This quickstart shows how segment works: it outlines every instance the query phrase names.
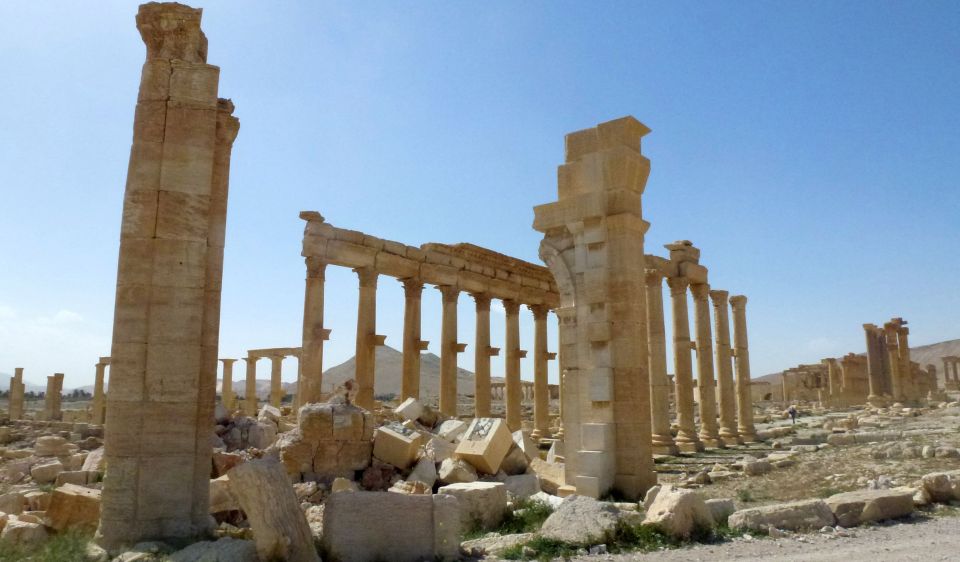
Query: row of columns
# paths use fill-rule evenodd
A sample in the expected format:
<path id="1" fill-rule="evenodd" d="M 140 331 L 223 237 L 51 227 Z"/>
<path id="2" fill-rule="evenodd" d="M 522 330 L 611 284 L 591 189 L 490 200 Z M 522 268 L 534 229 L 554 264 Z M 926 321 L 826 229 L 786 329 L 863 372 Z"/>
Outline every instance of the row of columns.
<path id="1" fill-rule="evenodd" d="M 945 388 L 956 389 L 960 386 L 960 357 L 954 356 L 945 356 L 941 358 L 943 364 L 944 382 Z"/>
<path id="2" fill-rule="evenodd" d="M 690 284 L 686 277 L 670 277 L 665 280 L 670 288 L 673 325 L 673 348 L 677 434 L 675 439 L 672 434 L 669 406 L 670 383 L 666 370 L 666 344 L 662 291 L 663 273 L 658 269 L 647 269 L 646 276 L 652 446 L 656 454 L 674 454 L 678 451 L 693 452 L 708 447 L 722 447 L 726 443 L 738 443 L 756 441 L 753 419 L 745 311 L 746 297 L 738 296 L 730 298 L 727 291 L 711 291 L 707 283 Z M 693 369 L 690 351 L 696 351 L 699 396 L 700 431 L 696 430 L 694 414 Z M 695 340 L 691 340 L 687 296 L 688 287 L 693 297 Z M 734 315 L 734 341 L 731 347 L 728 302 Z M 717 348 L 712 343 L 710 303 L 712 299 Z M 731 358 L 737 364 L 735 381 Z M 716 366 L 717 384 L 713 379 Z"/>
<path id="3" fill-rule="evenodd" d="M 536 384 L 532 381 L 522 381 L 521 386 L 521 394 L 522 402 L 528 403 L 536 400 Z M 491 401 L 504 402 L 506 394 L 505 391 L 506 383 L 491 383 L 490 386 L 491 391 L 489 399 Z M 550 388 L 550 384 L 547 387 L 549 394 Z"/>
<path id="4" fill-rule="evenodd" d="M 323 326 L 323 312 L 325 269 L 327 264 L 316 258 L 307 257 L 307 268 L 301 372 L 302 404 L 321 400 L 323 341 L 329 339 L 330 331 Z M 359 293 L 355 359 L 356 363 L 357 405 L 367 409 L 374 408 L 375 349 L 385 344 L 385 336 L 376 334 L 376 292 L 379 272 L 372 268 L 358 268 Z M 439 285 L 442 298 L 442 315 L 440 353 L 441 362 L 439 408 L 442 415 L 457 416 L 457 354 L 464 352 L 467 344 L 458 342 L 457 325 L 457 305 L 461 289 L 451 285 Z M 418 278 L 400 279 L 404 286 L 405 304 L 402 347 L 403 361 L 401 400 L 420 397 L 420 355 L 430 343 L 421 339 L 421 307 L 423 284 Z M 519 429 L 521 422 L 521 403 L 520 360 L 526 356 L 526 351 L 520 349 L 519 326 L 519 301 L 503 300 L 506 315 L 505 358 L 506 400 L 506 421 L 511 430 Z M 490 310 L 491 296 L 483 293 L 473 293 L 476 306 L 475 400 L 475 416 L 482 417 L 490 416 L 490 358 L 499 355 L 500 349 L 490 346 Z M 547 377 L 547 361 L 555 358 L 555 354 L 548 352 L 546 320 L 548 308 L 541 305 L 528 305 L 534 317 L 535 331 L 534 346 L 535 434 L 542 437 L 549 434 L 549 393 Z"/>
<path id="5" fill-rule="evenodd" d="M 270 393 L 268 403 L 272 406 L 280 408 L 285 392 L 282 385 L 282 362 L 288 355 L 277 353 L 269 355 L 250 355 L 242 360 L 246 362 L 245 379 L 245 387 L 241 410 L 244 415 L 255 416 L 259 407 L 256 392 L 257 362 L 265 357 L 271 361 Z M 229 409 L 237 408 L 236 398 L 233 388 L 233 364 L 238 360 L 227 358 L 220 359 L 223 365 L 223 379 L 221 393 L 223 404 Z"/>

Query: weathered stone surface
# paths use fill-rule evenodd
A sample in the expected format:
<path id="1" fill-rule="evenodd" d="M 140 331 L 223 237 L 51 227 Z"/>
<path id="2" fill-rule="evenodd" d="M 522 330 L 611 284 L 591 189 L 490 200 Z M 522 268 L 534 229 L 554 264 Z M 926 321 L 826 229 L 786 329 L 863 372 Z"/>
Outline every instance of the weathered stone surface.
<path id="1" fill-rule="evenodd" d="M 835 516 L 839 526 L 850 527 L 869 522 L 897 518 L 911 514 L 914 510 L 913 489 L 863 490 L 837 494 L 824 500 Z"/>
<path id="2" fill-rule="evenodd" d="M 278 462 L 272 459 L 261 459 L 240 464 L 228 472 L 230 488 L 247 517 L 254 534 L 258 555 L 266 561 L 277 558 L 299 562 L 319 562 L 319 557 L 313 545 L 310 529 L 283 468 Z"/>
<path id="3" fill-rule="evenodd" d="M 461 544 L 461 548 L 464 552 L 473 557 L 492 556 L 499 556 L 507 550 L 513 547 L 527 543 L 535 537 L 534 533 L 519 533 L 521 534 L 498 535 L 465 541 Z"/>
<path id="4" fill-rule="evenodd" d="M 689 538 L 695 530 L 711 528 L 715 522 L 710 510 L 699 493 L 689 490 L 678 488 L 671 485 L 663 485 L 648 510 L 643 524 L 656 527 L 672 537 L 684 539 Z"/>
<path id="5" fill-rule="evenodd" d="M 476 481 L 478 477 L 476 470 L 468 463 L 460 459 L 448 458 L 442 461 L 438 473 L 438 477 L 441 482 L 445 484 L 463 483 Z"/>
<path id="6" fill-rule="evenodd" d="M 63 472 L 64 468 L 61 462 L 57 460 L 47 460 L 36 464 L 31 467 L 30 474 L 34 481 L 40 484 L 44 484 L 53 483 L 61 472 Z"/>
<path id="7" fill-rule="evenodd" d="M 0 535 L 0 542 L 20 546 L 33 545 L 44 542 L 47 538 L 48 534 L 45 528 L 42 524 L 20 520 L 17 516 L 10 516 L 7 521 Z"/>
<path id="8" fill-rule="evenodd" d="M 412 481 L 418 481 L 423 483 L 429 487 L 432 487 L 438 478 L 438 474 L 436 465 L 432 459 L 425 457 L 418 461 L 407 480 Z"/>
<path id="9" fill-rule="evenodd" d="M 814 529 L 829 525 L 834 525 L 835 521 L 832 511 L 823 500 L 804 500 L 795 502 L 746 509 L 737 511 L 728 517 L 728 525 L 734 529 L 766 529 L 771 526 L 784 530 L 791 530 Z"/>
<path id="10" fill-rule="evenodd" d="M 101 491 L 71 484 L 66 484 L 55 489 L 52 493 L 46 513 L 47 525 L 53 529 L 60 531 L 72 528 L 86 528 L 92 530 L 96 528 L 99 522 L 101 498 Z"/>
<path id="11" fill-rule="evenodd" d="M 26 502 L 24 493 L 19 492 L 12 492 L 0 495 L 0 512 L 13 515 L 20 514 L 23 510 Z"/>
<path id="12" fill-rule="evenodd" d="M 960 500 L 960 470 L 942 472 L 927 474 L 922 477 L 922 484 L 933 502 L 947 502 Z"/>
<path id="13" fill-rule="evenodd" d="M 34 454 L 39 457 L 60 456 L 64 456 L 69 453 L 69 443 L 63 437 L 57 436 L 42 436 L 37 438 L 34 450 Z"/>
<path id="14" fill-rule="evenodd" d="M 240 508 L 237 498 L 233 494 L 230 488 L 230 478 L 226 474 L 215 479 L 210 480 L 210 513 L 217 513 L 229 511 L 239 510 Z"/>
<path id="15" fill-rule="evenodd" d="M 89 452 L 83 463 L 81 470 L 86 471 L 96 471 L 102 473 L 104 470 L 104 450 L 102 446 Z"/>
<path id="16" fill-rule="evenodd" d="M 502 521 L 507 505 L 507 490 L 505 484 L 498 482 L 478 482 L 452 484 L 440 487 L 437 493 L 450 495 L 458 498 L 461 525 L 462 529 L 493 529 Z"/>
<path id="17" fill-rule="evenodd" d="M 765 474 L 771 471 L 772 467 L 771 463 L 769 461 L 761 459 L 762 460 L 748 461 L 743 463 L 743 472 L 749 476 L 757 476 Z"/>
<path id="18" fill-rule="evenodd" d="M 434 461 L 439 463 L 454 456 L 456 446 L 435 436 L 429 436 L 426 444 L 423 448 L 423 454 L 433 459 Z"/>
<path id="19" fill-rule="evenodd" d="M 443 422 L 438 426 L 434 432 L 440 439 L 450 443 L 458 443 L 469 426 L 467 422 L 457 419 L 451 419 Z"/>
<path id="20" fill-rule="evenodd" d="M 564 499 L 563 503 L 546 519 L 540 531 L 542 537 L 574 544 L 588 545 L 603 542 L 605 535 L 614 529 L 619 518 L 619 510 L 612 505 L 584 496 L 573 495 Z"/>
<path id="21" fill-rule="evenodd" d="M 265 422 L 259 420 L 248 428 L 247 438 L 247 442 L 250 447 L 263 450 L 271 446 L 277 438 L 278 433 L 278 429 L 276 424 L 272 422 Z"/>
<path id="22" fill-rule="evenodd" d="M 503 481 L 509 496 L 516 498 L 526 498 L 541 492 L 539 477 L 535 474 L 519 474 L 517 475 L 507 476 Z"/>
<path id="23" fill-rule="evenodd" d="M 471 423 L 456 449 L 456 456 L 470 463 L 479 471 L 489 474 L 496 474 L 499 470 L 501 463 L 513 445 L 513 441 L 505 420 L 497 418 L 475 418 Z"/>
<path id="24" fill-rule="evenodd" d="M 528 460 L 539 458 L 539 448 L 536 440 L 522 430 L 518 430 L 512 433 L 512 438 L 516 446 L 521 449 Z"/>
<path id="25" fill-rule="evenodd" d="M 416 399 L 411 397 L 402 402 L 393 412 L 405 420 L 414 421 L 418 419 L 423 414 L 423 405 Z"/>
<path id="26" fill-rule="evenodd" d="M 391 424 L 377 429 L 373 447 L 373 456 L 381 461 L 392 465 L 402 470 L 409 468 L 416 461 L 418 451 L 423 439 L 422 434 L 404 427 L 397 424 Z"/>
<path id="27" fill-rule="evenodd" d="M 523 474 L 527 471 L 528 465 L 528 460 L 524 452 L 519 447 L 513 446 L 501 463 L 500 470 L 508 475 L 516 475 Z"/>
<path id="28" fill-rule="evenodd" d="M 407 494 L 432 494 L 432 489 L 422 482 L 416 481 L 405 481 L 401 480 L 393 484 L 387 491 L 389 492 Z"/>
<path id="29" fill-rule="evenodd" d="M 325 549 L 333 559 L 343 562 L 366 562 L 372 560 L 388 560 L 398 562 L 415 562 L 425 559 L 455 559 L 459 557 L 459 511 L 457 499 L 447 495 L 413 495 L 384 492 L 358 492 L 353 494 L 335 494 L 326 501 L 323 516 L 323 542 Z M 387 523 L 371 525 L 376 521 Z"/>
<path id="30" fill-rule="evenodd" d="M 192 544 L 186 548 L 169 555 L 169 562 L 260 562 L 254 541 L 234 539 L 228 536 L 215 541 L 204 541 Z"/>
<path id="31" fill-rule="evenodd" d="M 331 493 L 350 492 L 354 492 L 359 491 L 359 487 L 356 482 L 338 476 L 331 484 Z"/>
<path id="32" fill-rule="evenodd" d="M 237 453 L 232 453 L 220 451 L 214 451 L 212 458 L 214 474 L 219 477 L 225 474 L 235 466 L 243 462 L 244 457 Z"/>
<path id="33" fill-rule="evenodd" d="M 720 524 L 725 524 L 730 516 L 736 511 L 736 508 L 733 500 L 728 498 L 715 498 L 705 500 L 706 505 L 710 511 L 715 523 Z"/>
<path id="34" fill-rule="evenodd" d="M 557 495 L 560 487 L 565 485 L 564 463 L 550 463 L 537 458 L 530 461 L 529 467 L 540 479 L 541 490 L 549 494 Z"/>

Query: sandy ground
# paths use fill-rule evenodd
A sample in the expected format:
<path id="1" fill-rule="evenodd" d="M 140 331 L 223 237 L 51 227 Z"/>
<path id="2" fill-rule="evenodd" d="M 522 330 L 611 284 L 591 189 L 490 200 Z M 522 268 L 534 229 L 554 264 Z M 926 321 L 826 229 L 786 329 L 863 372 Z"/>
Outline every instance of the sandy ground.
<path id="1" fill-rule="evenodd" d="M 780 539 L 738 540 L 717 545 L 706 545 L 642 554 L 580 556 L 571 560 L 596 561 L 697 561 L 712 562 L 738 560 L 779 561 L 915 561 L 960 560 L 960 517 L 921 517 L 909 522 L 900 522 L 872 527 L 863 527 L 850 530 L 852 537 L 835 537 L 816 533 L 794 535 Z"/>

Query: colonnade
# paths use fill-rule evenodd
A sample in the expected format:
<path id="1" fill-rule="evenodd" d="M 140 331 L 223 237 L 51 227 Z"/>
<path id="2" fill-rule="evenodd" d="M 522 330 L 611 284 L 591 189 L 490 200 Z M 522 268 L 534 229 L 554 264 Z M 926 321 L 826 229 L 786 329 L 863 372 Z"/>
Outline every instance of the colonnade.
<path id="1" fill-rule="evenodd" d="M 908 338 L 909 331 L 903 318 L 893 318 L 882 327 L 872 324 L 864 324 L 868 363 L 869 393 L 868 400 L 871 405 L 882 406 L 890 402 L 916 401 L 926 397 L 922 396 L 925 384 L 914 375 L 914 364 L 911 360 Z"/>
<path id="2" fill-rule="evenodd" d="M 960 390 L 960 357 L 956 356 L 945 356 L 941 358 L 943 364 L 944 382 L 945 389 L 950 390 Z"/>
<path id="3" fill-rule="evenodd" d="M 281 376 L 283 360 L 287 357 L 301 357 L 303 351 L 299 348 L 266 348 L 249 350 L 244 360 L 246 364 L 244 398 L 242 402 L 242 413 L 248 416 L 256 416 L 258 409 L 258 400 L 256 390 L 257 362 L 261 359 L 268 358 L 271 362 L 270 390 L 268 402 L 271 406 L 280 407 L 285 393 L 283 389 Z M 228 409 L 234 408 L 236 399 L 233 390 L 233 381 L 232 370 L 236 359 L 222 358 L 223 368 L 223 380 L 221 390 L 222 401 Z"/>

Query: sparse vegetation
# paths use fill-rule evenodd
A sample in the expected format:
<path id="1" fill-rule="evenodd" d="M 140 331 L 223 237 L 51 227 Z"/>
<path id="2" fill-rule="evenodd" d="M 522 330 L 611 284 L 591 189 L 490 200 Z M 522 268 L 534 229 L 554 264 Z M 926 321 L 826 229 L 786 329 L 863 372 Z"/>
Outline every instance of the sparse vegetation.
<path id="1" fill-rule="evenodd" d="M 92 538 L 92 534 L 88 532 L 81 532 L 73 531 L 55 535 L 42 544 L 31 547 L 19 547 L 6 544 L 0 544 L 0 562 L 74 562 L 87 559 L 85 555 L 87 545 Z"/>

